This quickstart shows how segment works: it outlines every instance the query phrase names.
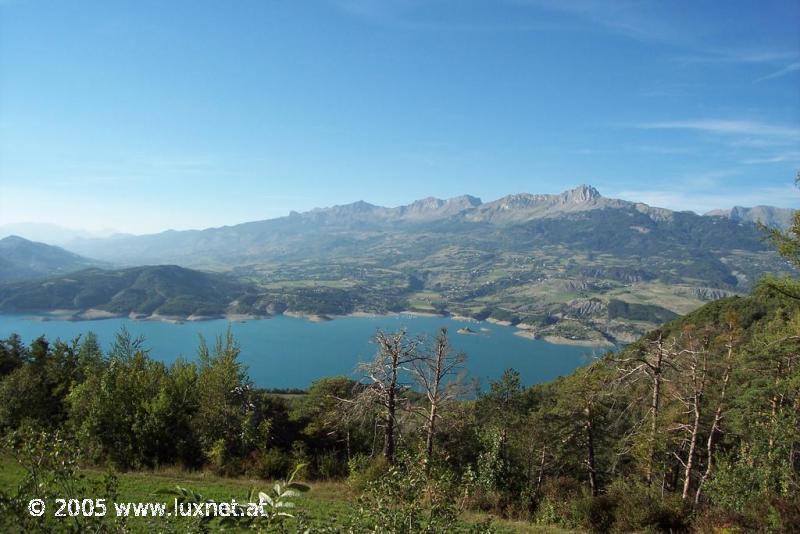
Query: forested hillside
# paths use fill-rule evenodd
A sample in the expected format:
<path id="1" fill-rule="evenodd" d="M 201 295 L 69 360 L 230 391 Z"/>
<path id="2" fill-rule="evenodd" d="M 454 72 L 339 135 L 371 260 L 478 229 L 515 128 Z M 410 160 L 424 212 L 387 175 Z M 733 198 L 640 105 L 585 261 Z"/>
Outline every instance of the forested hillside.
<path id="1" fill-rule="evenodd" d="M 228 313 L 247 313 L 253 310 L 252 304 L 257 300 L 252 285 L 238 281 L 222 274 L 201 272 L 168 265 L 113 270 L 87 269 L 64 275 L 29 281 L 22 281 L 0 285 L 0 310 L 8 312 L 56 312 L 62 316 L 88 319 L 130 315 L 142 318 L 172 318 L 181 319 L 194 316 L 204 318 L 218 317 Z"/>
<path id="2" fill-rule="evenodd" d="M 657 330 L 618 353 L 610 353 L 572 375 L 525 390 L 513 369 L 473 400 L 463 397 L 468 389 L 452 381 L 463 361 L 449 350 L 445 333 L 423 344 L 400 333 L 379 333 L 376 365 L 364 367 L 364 380 L 337 377 L 321 380 L 303 395 L 283 395 L 253 388 L 237 359 L 238 345 L 229 335 L 210 348 L 200 345 L 197 363 L 180 360 L 168 367 L 148 356 L 145 343 L 122 332 L 110 353 L 103 355 L 92 336 L 72 342 L 38 340 L 28 347 L 13 337 L 0 343 L 0 429 L 12 443 L 28 443 L 37 432 L 58 432 L 80 446 L 80 462 L 134 469 L 171 465 L 268 479 L 282 476 L 302 462 L 304 479 L 344 479 L 367 499 L 400 499 L 382 511 L 389 526 L 397 514 L 458 513 L 450 506 L 436 512 L 420 493 L 430 491 L 444 502 L 462 494 L 461 506 L 541 523 L 601 531 L 684 530 L 736 525 L 744 531 L 789 531 L 800 519 L 798 476 L 800 445 L 800 304 L 766 285 L 750 296 L 728 298 L 708 305 Z M 17 502 L 6 487 L 7 508 Z"/>

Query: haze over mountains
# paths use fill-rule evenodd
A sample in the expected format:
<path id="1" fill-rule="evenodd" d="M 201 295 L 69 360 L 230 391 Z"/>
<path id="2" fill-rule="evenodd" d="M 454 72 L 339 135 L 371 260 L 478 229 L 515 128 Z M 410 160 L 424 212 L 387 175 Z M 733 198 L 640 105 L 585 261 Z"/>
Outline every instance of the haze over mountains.
<path id="1" fill-rule="evenodd" d="M 0 239 L 0 282 L 16 280 L 32 279 L 72 272 L 92 266 L 100 265 L 101 263 L 75 254 L 58 247 L 30 241 L 17 236 L 11 236 Z"/>
<path id="2" fill-rule="evenodd" d="M 119 233 L 114 230 L 109 229 L 94 232 L 85 230 L 69 228 L 55 224 L 47 223 L 25 222 L 27 223 L 16 223 L 0 225 L 0 238 L 12 236 L 22 237 L 30 241 L 41 242 L 51 245 L 64 245 L 76 239 L 85 238 L 98 238 L 107 237 Z"/>
<path id="3" fill-rule="evenodd" d="M 777 257 L 752 219 L 783 226 L 792 213 L 769 208 L 735 209 L 704 216 L 603 197 L 594 187 L 584 185 L 557 195 L 514 194 L 486 203 L 469 195 L 446 200 L 427 198 L 405 206 L 388 208 L 360 202 L 226 227 L 72 241 L 70 249 L 84 257 L 47 274 L 66 272 L 91 258 L 119 266 L 175 264 L 167 270 L 150 266 L 146 277 L 126 269 L 57 276 L 44 284 L 15 284 L 0 290 L 0 310 L 47 310 L 67 308 L 83 319 L 90 308 L 108 313 L 195 316 L 230 314 L 270 315 L 285 312 L 322 315 L 409 310 L 449 314 L 516 324 L 529 335 L 576 342 L 606 343 L 630 340 L 669 318 L 693 310 L 705 301 L 748 291 L 763 274 L 785 272 L 790 268 Z M 170 295 L 153 288 L 179 278 L 193 281 Z M 186 268 L 222 272 L 210 278 Z"/>

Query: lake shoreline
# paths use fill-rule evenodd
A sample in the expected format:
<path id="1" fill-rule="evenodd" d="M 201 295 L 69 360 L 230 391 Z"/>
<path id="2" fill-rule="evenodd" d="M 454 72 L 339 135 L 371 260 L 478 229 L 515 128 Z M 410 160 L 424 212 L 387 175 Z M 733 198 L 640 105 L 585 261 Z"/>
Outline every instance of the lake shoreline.
<path id="1" fill-rule="evenodd" d="M 267 321 L 229 322 L 225 319 L 174 323 L 161 320 L 132 320 L 127 316 L 89 321 L 56 320 L 51 314 L 49 321 L 31 321 L 29 316 L 18 314 L 0 315 L 0 339 L 16 333 L 27 343 L 44 336 L 51 341 L 58 339 L 67 342 L 76 339 L 84 339 L 89 331 L 95 335 L 101 347 L 110 351 L 119 332 L 124 328 L 135 338 L 142 338 L 147 351 L 168 366 L 179 358 L 195 362 L 200 335 L 207 340 L 215 340 L 230 328 L 241 348 L 241 359 L 255 385 L 272 388 L 299 387 L 306 388 L 318 379 L 331 376 L 356 376 L 359 362 L 370 361 L 375 354 L 374 334 L 379 327 L 391 332 L 404 328 L 410 337 L 434 335 L 439 328 L 447 327 L 454 350 L 468 354 L 466 372 L 483 383 L 500 378 L 506 369 L 513 368 L 522 373 L 524 383 L 532 384 L 550 380 L 568 373 L 589 361 L 592 349 L 547 343 L 541 340 L 528 340 L 514 335 L 515 329 L 482 324 L 478 326 L 441 317 L 419 317 L 394 313 L 385 317 L 359 317 L 316 323 L 304 319 L 278 315 Z M 470 328 L 473 334 L 456 332 L 462 328 Z M 490 327 L 490 333 L 481 329 Z"/>
<path id="2" fill-rule="evenodd" d="M 455 321 L 476 324 L 484 323 L 515 329 L 514 335 L 529 340 L 540 340 L 551 344 L 558 345 L 603 349 L 614 348 L 614 344 L 607 340 L 581 339 L 572 339 L 556 335 L 542 335 L 534 334 L 529 326 L 521 324 L 515 325 L 511 322 L 489 318 L 484 321 L 469 317 L 411 310 L 382 313 L 357 311 L 347 314 L 319 314 L 287 310 L 279 314 L 271 315 L 240 314 L 234 313 L 211 315 L 196 315 L 182 316 L 162 315 L 157 313 L 148 315 L 132 312 L 125 314 L 90 308 L 86 310 L 53 310 L 49 312 L 37 312 L 21 313 L 26 319 L 43 322 L 54 321 L 89 322 L 110 319 L 127 319 L 137 321 L 147 321 L 177 324 L 221 320 L 239 323 L 260 320 L 266 320 L 281 316 L 304 320 L 316 323 L 322 323 L 344 318 L 365 318 L 398 317 L 404 316 L 430 318 L 445 318 Z M 473 334 L 486 335 L 489 329 L 483 329 Z M 458 334 L 467 334 L 459 331 Z"/>
<path id="3" fill-rule="evenodd" d="M 573 339 L 555 335 L 546 335 L 540 336 L 528 330 L 521 329 L 513 334 L 526 339 L 544 341 L 551 344 L 560 345 L 564 345 L 582 347 L 600 349 L 610 349 L 616 346 L 608 340 L 580 339 Z"/>

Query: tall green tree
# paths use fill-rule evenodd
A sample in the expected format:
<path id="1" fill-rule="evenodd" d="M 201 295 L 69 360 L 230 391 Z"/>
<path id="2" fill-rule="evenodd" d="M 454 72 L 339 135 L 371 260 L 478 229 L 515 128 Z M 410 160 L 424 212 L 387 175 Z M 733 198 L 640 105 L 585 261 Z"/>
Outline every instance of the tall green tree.
<path id="1" fill-rule="evenodd" d="M 222 467 L 229 458 L 241 453 L 245 425 L 249 422 L 248 415 L 254 407 L 251 401 L 251 385 L 245 368 L 239 359 L 241 348 L 229 327 L 224 336 L 217 336 L 214 346 L 210 349 L 202 335 L 198 349 L 197 408 L 192 425 L 206 456 Z"/>
<path id="2" fill-rule="evenodd" d="M 775 228 L 769 228 L 762 224 L 759 225 L 767 234 L 779 254 L 791 263 L 795 269 L 800 269 L 800 210 L 795 210 L 792 216 L 792 225 L 786 230 Z M 800 281 L 790 276 L 780 278 L 768 277 L 765 282 L 779 292 L 793 299 L 800 299 Z M 800 171 L 798 171 L 794 184 L 800 188 Z"/>

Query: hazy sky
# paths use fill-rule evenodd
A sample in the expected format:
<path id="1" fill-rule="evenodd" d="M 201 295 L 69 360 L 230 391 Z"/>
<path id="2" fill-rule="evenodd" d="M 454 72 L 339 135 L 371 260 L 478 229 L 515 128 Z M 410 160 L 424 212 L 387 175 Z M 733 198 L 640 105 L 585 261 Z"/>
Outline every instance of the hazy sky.
<path id="1" fill-rule="evenodd" d="M 112 228 L 136 233 L 231 224 L 362 199 L 389 207 L 427 196 L 449 197 L 469 192 L 488 201 L 513 192 L 556 192 L 588 182 L 605 194 L 676 209 L 704 210 L 741 205 L 800 206 L 792 181 L 800 163 L 800 1 L 620 1 L 518 0 L 158 1 L 0 0 L 0 224 L 37 220 L 86 229 Z"/>

